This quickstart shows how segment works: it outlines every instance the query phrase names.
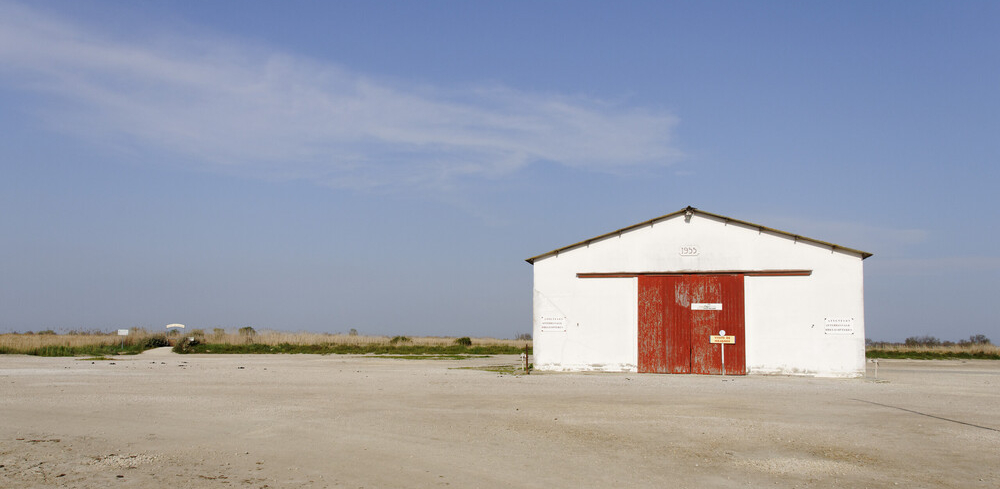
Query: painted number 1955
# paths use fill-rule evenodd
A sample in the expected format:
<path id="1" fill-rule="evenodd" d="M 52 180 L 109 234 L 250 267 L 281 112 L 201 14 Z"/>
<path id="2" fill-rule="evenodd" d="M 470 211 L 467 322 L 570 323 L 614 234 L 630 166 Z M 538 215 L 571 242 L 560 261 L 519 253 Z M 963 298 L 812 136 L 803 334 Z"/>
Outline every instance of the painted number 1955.
<path id="1" fill-rule="evenodd" d="M 699 254 L 699 249 L 695 246 L 681 246 L 679 249 L 679 256 L 695 256 Z"/>

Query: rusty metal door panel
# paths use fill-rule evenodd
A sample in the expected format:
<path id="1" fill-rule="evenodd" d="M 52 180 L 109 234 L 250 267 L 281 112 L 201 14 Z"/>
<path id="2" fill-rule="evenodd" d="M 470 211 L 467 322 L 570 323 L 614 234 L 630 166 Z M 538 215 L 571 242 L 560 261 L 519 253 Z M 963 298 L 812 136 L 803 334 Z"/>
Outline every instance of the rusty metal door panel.
<path id="1" fill-rule="evenodd" d="M 744 305 L 743 288 L 743 277 L 739 275 L 705 275 L 688 277 L 691 281 L 691 303 L 721 304 L 722 310 L 703 310 L 691 311 L 691 373 L 720 375 L 722 371 L 722 356 L 720 344 L 710 344 L 710 336 L 719 334 L 719 330 L 725 330 L 727 335 L 735 336 L 736 344 L 726 345 L 725 366 L 727 375 L 745 375 L 745 361 L 744 348 L 745 342 L 743 314 Z"/>
<path id="2" fill-rule="evenodd" d="M 691 317 L 690 304 L 691 288 L 692 284 L 687 276 L 676 276 L 671 278 L 667 293 L 669 319 L 667 326 L 668 360 L 668 373 L 682 374 L 691 373 L 691 330 L 690 325 Z"/>
<path id="3" fill-rule="evenodd" d="M 736 337 L 736 344 L 726 345 L 726 375 L 745 375 L 744 299 L 743 275 L 686 275 L 680 276 L 638 276 L 639 306 L 639 372 L 720 374 L 722 361 L 719 344 L 710 344 L 709 337 L 723 330 Z M 692 310 L 692 303 L 721 304 L 722 310 Z"/>
<path id="4" fill-rule="evenodd" d="M 666 350 L 667 344 L 665 319 L 667 315 L 664 306 L 663 295 L 667 285 L 662 277 L 639 276 L 638 281 L 638 371 L 650 373 L 667 373 L 667 357 Z"/>
<path id="5" fill-rule="evenodd" d="M 725 344 L 725 375 L 746 375 L 745 350 L 746 340 L 745 331 L 744 275 L 733 275 L 731 276 L 720 276 L 723 286 L 723 293 L 722 298 L 723 306 L 720 329 L 724 329 L 728 335 L 735 335 L 735 344 Z M 719 345 L 713 345 L 718 349 Z"/>
<path id="6" fill-rule="evenodd" d="M 698 310 L 691 312 L 690 328 L 691 340 L 691 353 L 690 360 L 692 373 L 701 374 L 721 374 L 721 355 L 716 345 L 710 345 L 709 336 L 713 334 L 717 334 L 720 329 L 720 317 L 723 310 Z M 689 299 L 691 303 L 702 303 L 713 304 L 722 303 L 722 291 L 718 276 L 689 276 L 685 279 L 689 284 Z"/>

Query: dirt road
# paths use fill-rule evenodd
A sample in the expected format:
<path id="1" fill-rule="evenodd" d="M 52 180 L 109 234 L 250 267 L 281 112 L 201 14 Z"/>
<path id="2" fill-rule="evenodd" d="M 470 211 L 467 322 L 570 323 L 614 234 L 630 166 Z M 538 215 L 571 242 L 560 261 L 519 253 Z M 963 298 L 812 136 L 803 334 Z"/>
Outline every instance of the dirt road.
<path id="1" fill-rule="evenodd" d="M 459 360 L 409 360 L 351 356 L 269 355 L 242 356 L 180 355 L 160 351 L 108 361 L 0 355 L 0 487 L 317 487 L 929 487 L 1000 488 L 1000 361 L 882 361 L 878 381 L 780 377 L 726 377 L 550 373 L 516 376 L 457 367 L 516 362 L 515 356 Z"/>

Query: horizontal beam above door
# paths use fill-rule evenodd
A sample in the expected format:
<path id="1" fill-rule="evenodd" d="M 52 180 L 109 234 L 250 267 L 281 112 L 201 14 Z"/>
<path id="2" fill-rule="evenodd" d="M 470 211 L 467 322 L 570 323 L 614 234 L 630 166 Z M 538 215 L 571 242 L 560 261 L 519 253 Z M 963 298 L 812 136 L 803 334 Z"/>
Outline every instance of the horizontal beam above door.
<path id="1" fill-rule="evenodd" d="M 712 271 L 668 271 L 646 272 L 605 272 L 577 273 L 577 278 L 630 278 L 642 276 L 673 276 L 696 275 L 734 275 L 757 276 L 810 276 L 813 270 L 714 270 Z"/>

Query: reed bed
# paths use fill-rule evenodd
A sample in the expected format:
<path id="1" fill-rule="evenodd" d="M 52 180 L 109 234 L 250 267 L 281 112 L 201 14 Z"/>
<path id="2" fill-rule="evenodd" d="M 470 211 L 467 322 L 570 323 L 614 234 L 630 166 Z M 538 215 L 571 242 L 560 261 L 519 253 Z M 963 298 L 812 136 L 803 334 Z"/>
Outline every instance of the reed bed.
<path id="1" fill-rule="evenodd" d="M 187 342 L 187 338 L 195 338 L 201 347 L 190 351 L 227 353 L 282 352 L 349 353 L 423 352 L 453 351 L 457 346 L 455 337 L 386 336 L 337 334 L 304 332 L 217 330 L 209 332 L 197 329 L 173 332 L 168 335 L 135 328 L 126 336 L 102 333 L 82 334 L 0 334 L 0 354 L 23 354 L 49 356 L 102 355 L 121 353 L 135 354 L 154 347 Z M 508 353 L 531 346 L 531 341 L 490 338 L 471 338 L 471 345 L 460 347 L 472 352 Z"/>
<path id="2" fill-rule="evenodd" d="M 135 354 L 151 347 L 167 345 L 166 339 L 161 334 L 158 342 L 155 335 L 143 334 L 130 335 L 122 337 L 115 334 L 21 334 L 9 333 L 0 335 L 0 354 L 23 354 L 45 356 L 101 355 L 121 353 Z"/>
<path id="3" fill-rule="evenodd" d="M 54 346 L 71 347 L 71 348 L 95 346 L 118 345 L 122 343 L 120 336 L 108 334 L 25 334 L 7 333 L 9 334 L 0 334 L 0 352 L 7 350 L 21 351 Z M 135 343 L 139 338 L 129 335 L 126 340 L 129 343 Z"/>
<path id="4" fill-rule="evenodd" d="M 204 343 L 235 345 L 254 343 L 273 346 L 281 344 L 302 345 L 321 345 L 325 344 L 358 346 L 373 345 L 391 345 L 406 344 L 416 346 L 449 346 L 455 344 L 456 337 L 441 337 L 353 335 L 334 333 L 288 332 L 266 330 L 249 335 L 244 335 L 237 332 L 209 333 L 200 338 L 189 334 L 184 336 L 195 337 Z M 530 347 L 531 341 L 490 338 L 471 338 L 473 345 L 490 346 L 507 346 L 524 348 L 526 342 Z"/>
<path id="5" fill-rule="evenodd" d="M 938 345 L 934 346 L 916 345 L 909 345 L 894 343 L 872 343 L 867 346 L 865 355 L 869 358 L 896 358 L 919 359 L 946 359 L 950 358 L 963 359 L 993 359 L 1000 360 L 1000 346 L 988 344 Z"/>

